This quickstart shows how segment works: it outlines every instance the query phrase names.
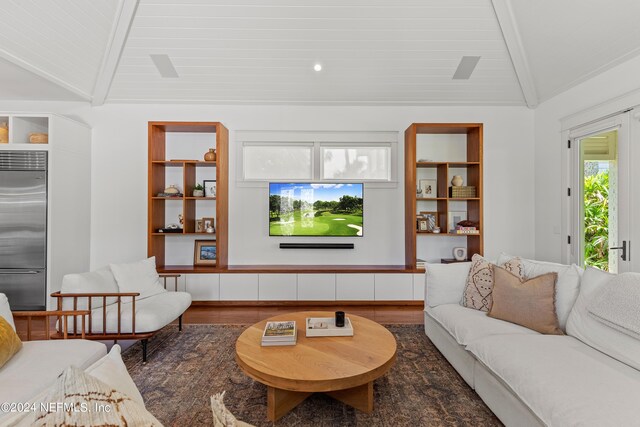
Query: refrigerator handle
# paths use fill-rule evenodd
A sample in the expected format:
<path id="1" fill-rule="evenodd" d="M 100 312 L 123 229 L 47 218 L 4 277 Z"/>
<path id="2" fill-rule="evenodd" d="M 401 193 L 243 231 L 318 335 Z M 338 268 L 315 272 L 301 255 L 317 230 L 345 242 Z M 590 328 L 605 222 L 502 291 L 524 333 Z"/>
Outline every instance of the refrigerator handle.
<path id="1" fill-rule="evenodd" d="M 3 274 L 9 274 L 13 275 L 18 274 L 37 274 L 40 272 L 36 271 L 14 271 L 0 270 L 0 275 Z"/>

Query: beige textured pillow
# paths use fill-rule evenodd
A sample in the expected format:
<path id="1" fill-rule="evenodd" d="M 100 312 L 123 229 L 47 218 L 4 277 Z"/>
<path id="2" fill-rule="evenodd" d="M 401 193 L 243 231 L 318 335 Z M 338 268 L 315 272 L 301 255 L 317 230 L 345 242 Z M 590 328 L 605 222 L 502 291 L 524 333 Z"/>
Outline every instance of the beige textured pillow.
<path id="1" fill-rule="evenodd" d="M 465 307 L 487 312 L 491 309 L 492 303 L 492 292 L 494 284 L 492 265 L 487 259 L 475 253 L 472 258 L 472 262 L 463 295 L 462 305 Z M 504 264 L 503 268 L 517 276 L 523 279 L 523 266 L 520 258 L 515 257 Z"/>
<path id="2" fill-rule="evenodd" d="M 140 427 L 163 426 L 145 408 L 123 393 L 115 389 L 94 377 L 75 367 L 71 366 L 60 376 L 43 401 L 52 404 L 45 408 L 39 407 L 39 411 L 33 413 L 32 426 L 44 427 L 53 426 L 119 426 L 123 425 Z"/>
<path id="3" fill-rule="evenodd" d="M 504 269 L 494 266 L 493 271 L 494 278 L 493 297 L 493 304 L 488 316 L 517 324 L 544 334 L 564 335 L 560 328 L 555 308 L 555 286 L 558 274 L 554 272 L 545 274 L 523 281 L 518 277 Z"/>
<path id="4" fill-rule="evenodd" d="M 22 347 L 22 342 L 10 324 L 4 317 L 0 316 L 0 367 L 7 363 Z"/>

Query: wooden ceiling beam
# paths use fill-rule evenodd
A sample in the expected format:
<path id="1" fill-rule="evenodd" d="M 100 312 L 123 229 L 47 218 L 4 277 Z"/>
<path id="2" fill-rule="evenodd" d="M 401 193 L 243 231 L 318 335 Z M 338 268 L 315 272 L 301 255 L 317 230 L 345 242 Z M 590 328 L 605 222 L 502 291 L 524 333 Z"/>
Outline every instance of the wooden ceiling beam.
<path id="1" fill-rule="evenodd" d="M 92 106 L 98 106 L 103 105 L 107 97 L 121 57 L 138 6 L 139 0 L 120 0 L 111 31 L 109 39 L 98 75 L 94 87 L 92 98 Z"/>
<path id="2" fill-rule="evenodd" d="M 535 108 L 538 104 L 538 98 L 531 72 L 523 44 L 511 6 L 511 0 L 492 0 L 492 5 L 502 32 L 503 36 L 523 94 L 526 103 L 529 108 Z"/>

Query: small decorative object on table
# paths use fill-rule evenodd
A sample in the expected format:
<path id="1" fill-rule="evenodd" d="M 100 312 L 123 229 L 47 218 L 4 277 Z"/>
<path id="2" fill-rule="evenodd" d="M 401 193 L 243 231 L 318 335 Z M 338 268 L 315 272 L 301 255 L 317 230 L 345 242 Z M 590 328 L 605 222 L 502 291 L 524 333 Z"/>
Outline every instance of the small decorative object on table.
<path id="1" fill-rule="evenodd" d="M 306 318 L 306 337 L 318 337 L 341 336 L 353 336 L 354 334 L 353 326 L 350 319 L 347 317 L 344 318 L 344 325 L 340 327 L 336 325 L 336 317 L 328 317 L 326 318 Z"/>
<path id="2" fill-rule="evenodd" d="M 449 188 L 449 196 L 453 198 L 473 198 L 477 197 L 476 186 L 454 186 Z"/>
<path id="3" fill-rule="evenodd" d="M 4 123 L 0 123 L 0 143 L 8 143 L 8 126 L 6 122 L 2 122 Z"/>
<path id="4" fill-rule="evenodd" d="M 261 342 L 261 346 L 282 346 L 295 345 L 297 340 L 297 330 L 295 321 L 267 321 L 262 337 Z"/>
<path id="5" fill-rule="evenodd" d="M 432 231 L 435 234 L 439 234 L 441 232 L 441 228 L 439 227 L 434 227 Z"/>
<path id="6" fill-rule="evenodd" d="M 335 326 L 341 328 L 345 326 L 345 315 L 344 311 L 336 311 L 335 314 Z"/>
<path id="7" fill-rule="evenodd" d="M 46 133 L 30 133 L 29 136 L 29 141 L 30 143 L 39 144 L 47 144 L 48 142 L 48 134 Z"/>
<path id="8" fill-rule="evenodd" d="M 422 217 L 427 223 L 424 230 L 423 231 L 421 227 L 421 231 L 433 232 L 436 227 L 438 227 L 438 214 L 437 212 L 429 211 L 421 211 L 420 213 Z"/>
<path id="9" fill-rule="evenodd" d="M 217 253 L 216 240 L 196 240 L 194 250 L 194 265 L 207 265 L 209 266 L 216 265 Z"/>
<path id="10" fill-rule="evenodd" d="M 158 229 L 158 232 L 163 233 L 182 233 L 183 230 L 177 225 L 179 224 L 169 224 L 164 228 Z"/>
<path id="11" fill-rule="evenodd" d="M 454 248 L 453 249 L 453 255 L 456 261 L 462 261 L 466 260 L 467 256 L 467 248 L 465 247 L 456 247 Z"/>
<path id="12" fill-rule="evenodd" d="M 216 197 L 217 187 L 216 181 L 214 180 L 204 180 L 203 182 L 204 188 L 205 194 L 204 192 L 205 197 L 209 197 L 213 198 Z"/>
<path id="13" fill-rule="evenodd" d="M 184 228 L 184 218 L 182 214 L 178 214 L 179 224 L 179 228 L 182 229 Z"/>
<path id="14" fill-rule="evenodd" d="M 199 183 L 195 185 L 193 191 L 193 197 L 203 197 L 204 195 L 204 187 L 200 184 Z"/>
<path id="15" fill-rule="evenodd" d="M 209 161 L 211 162 L 216 161 L 217 156 L 216 154 L 216 150 L 212 148 L 210 149 L 209 149 L 207 153 L 204 154 L 204 159 L 205 161 Z"/>
<path id="16" fill-rule="evenodd" d="M 416 193 L 416 197 L 418 198 L 422 198 L 423 196 L 423 192 L 422 188 L 418 187 L 417 188 Z"/>

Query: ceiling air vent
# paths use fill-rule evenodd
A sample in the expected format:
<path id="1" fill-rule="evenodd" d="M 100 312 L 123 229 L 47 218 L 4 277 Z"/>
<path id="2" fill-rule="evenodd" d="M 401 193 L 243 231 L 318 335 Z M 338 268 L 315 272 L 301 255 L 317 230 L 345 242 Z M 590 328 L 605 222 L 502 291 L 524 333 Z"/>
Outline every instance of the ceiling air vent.
<path id="1" fill-rule="evenodd" d="M 453 76 L 453 79 L 469 79 L 481 57 L 479 56 L 463 56 Z"/>

